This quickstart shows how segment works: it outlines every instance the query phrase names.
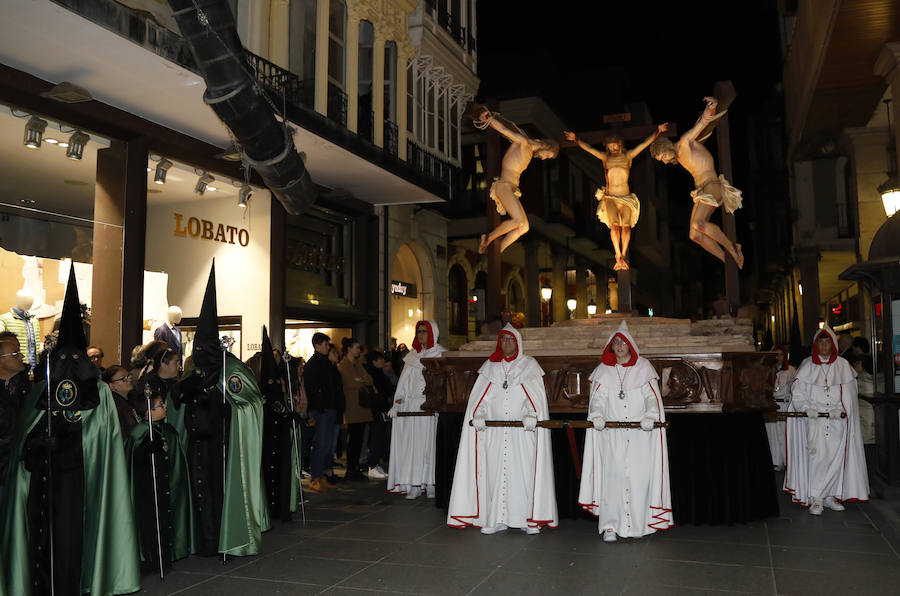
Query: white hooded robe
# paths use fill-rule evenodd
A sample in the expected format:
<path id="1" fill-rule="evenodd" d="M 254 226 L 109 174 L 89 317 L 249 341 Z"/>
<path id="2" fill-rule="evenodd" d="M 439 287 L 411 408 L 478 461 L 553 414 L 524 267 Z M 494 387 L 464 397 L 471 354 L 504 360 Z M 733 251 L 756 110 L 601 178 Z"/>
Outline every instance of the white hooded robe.
<path id="1" fill-rule="evenodd" d="M 447 523 L 449 527 L 462 528 L 469 527 L 494 528 L 501 524 L 512 528 L 558 527 L 558 517 L 554 481 L 550 430 L 539 428 L 532 432 L 521 428 L 488 427 L 478 432 L 469 422 L 477 416 L 486 420 L 522 420 L 527 416 L 534 416 L 538 421 L 549 419 L 549 412 L 543 379 L 544 372 L 533 358 L 523 354 L 521 336 L 513 326 L 507 325 L 499 334 L 508 333 L 514 337 L 518 348 L 515 356 L 509 361 L 503 358 L 498 337 L 497 351 L 482 367 L 468 399 L 449 504 Z"/>
<path id="2" fill-rule="evenodd" d="M 620 537 L 638 537 L 673 527 L 666 435 L 665 428 L 655 428 L 650 432 L 639 429 L 605 428 L 599 431 L 590 428 L 586 432 L 579 500 L 582 508 L 598 517 L 599 533 L 611 528 Z M 606 421 L 639 421 L 646 416 L 662 423 L 666 419 L 658 384 L 658 375 L 650 362 L 641 356 L 624 320 L 606 343 L 604 363 L 599 364 L 590 376 L 591 386 L 588 421 L 600 416 Z M 624 366 L 616 363 L 610 343 L 618 334 L 630 345 L 632 359 Z M 620 390 L 625 397 L 620 399 Z"/>
<path id="3" fill-rule="evenodd" d="M 840 501 L 868 501 L 868 478 L 860 427 L 856 375 L 849 363 L 837 354 L 837 337 L 827 325 L 815 335 L 817 339 L 823 332 L 831 339 L 833 360 L 829 363 L 822 363 L 815 348 L 812 356 L 802 361 L 792 385 L 789 411 L 803 412 L 811 408 L 823 412 L 840 410 L 847 415 L 841 419 L 800 417 L 787 419 L 787 464 L 783 489 L 792 495 L 792 501 L 806 506 L 831 496 Z"/>
<path id="4" fill-rule="evenodd" d="M 779 469 L 784 468 L 786 461 L 786 423 L 782 420 L 767 422 L 765 424 L 772 460 L 773 466 Z M 788 365 L 787 368 L 777 371 L 774 389 L 774 399 L 778 407 L 778 412 L 786 412 L 790 401 L 791 388 L 797 371 L 795 367 Z"/>
<path id="5" fill-rule="evenodd" d="M 435 483 L 435 442 L 438 416 L 393 416 L 397 412 L 422 412 L 421 407 L 425 400 L 425 382 L 421 358 L 437 358 L 447 349 L 437 343 L 439 331 L 435 321 L 421 321 L 417 326 L 423 323 L 429 327 L 429 346 L 420 346 L 416 340 L 413 344 L 414 348 L 404 358 L 404 364 L 395 393 L 395 401 L 400 400 L 400 404 L 395 403 L 389 414 L 393 417 L 387 488 L 388 492 L 405 494 L 414 486 L 424 491 Z"/>

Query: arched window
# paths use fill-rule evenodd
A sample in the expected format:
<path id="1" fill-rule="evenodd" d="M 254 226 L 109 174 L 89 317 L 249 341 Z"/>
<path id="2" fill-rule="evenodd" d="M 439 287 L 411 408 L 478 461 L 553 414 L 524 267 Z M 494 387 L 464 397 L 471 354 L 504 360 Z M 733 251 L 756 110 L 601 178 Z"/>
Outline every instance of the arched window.
<path id="1" fill-rule="evenodd" d="M 467 335 L 468 329 L 468 286 L 465 271 L 461 265 L 455 264 L 450 268 L 449 275 L 449 333 L 456 335 Z"/>
<path id="2" fill-rule="evenodd" d="M 512 313 L 520 312 L 524 312 L 524 294 L 518 278 L 512 276 L 507 287 L 506 298 L 506 306 L 508 311 Z"/>

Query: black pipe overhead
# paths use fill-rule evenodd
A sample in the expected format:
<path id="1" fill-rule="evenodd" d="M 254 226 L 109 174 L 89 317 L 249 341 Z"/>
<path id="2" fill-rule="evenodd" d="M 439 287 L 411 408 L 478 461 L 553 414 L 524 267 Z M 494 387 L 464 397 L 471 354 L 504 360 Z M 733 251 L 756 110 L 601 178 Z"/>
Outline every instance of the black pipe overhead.
<path id="1" fill-rule="evenodd" d="M 228 0 L 169 0 L 173 15 L 207 85 L 204 100 L 230 130 L 235 139 L 243 149 L 246 160 L 259 174 L 268 187 L 290 214 L 300 214 L 313 204 L 317 196 L 317 191 L 286 127 L 276 119 L 274 109 L 269 105 L 252 78 L 241 42 L 238 36 Z"/>

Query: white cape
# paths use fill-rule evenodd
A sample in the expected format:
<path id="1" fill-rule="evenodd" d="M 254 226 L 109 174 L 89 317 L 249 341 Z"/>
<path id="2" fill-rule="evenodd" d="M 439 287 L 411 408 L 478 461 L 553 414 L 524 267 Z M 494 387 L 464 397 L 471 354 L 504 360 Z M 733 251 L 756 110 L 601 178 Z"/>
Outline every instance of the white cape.
<path id="1" fill-rule="evenodd" d="M 608 429 L 586 431 L 581 481 L 578 501 L 580 506 L 598 518 L 598 528 L 601 533 L 610 528 L 620 537 L 639 537 L 674 526 L 672 513 L 667 446 L 665 429 L 657 428 L 649 432 L 639 429 Z M 647 359 L 640 358 L 630 367 L 599 365 L 591 375 L 591 393 L 588 420 L 601 415 L 605 421 L 639 421 L 646 416 L 661 422 L 665 420 L 656 371 Z M 619 399 L 620 377 L 625 369 L 629 372 L 621 384 L 625 399 Z"/>
<path id="2" fill-rule="evenodd" d="M 522 355 L 521 351 L 512 363 L 486 361 L 482 367 L 469 397 L 463 425 L 448 511 L 447 525 L 456 528 L 474 527 L 489 528 L 501 524 L 515 528 L 558 527 L 558 518 L 553 471 L 551 436 L 549 429 L 537 428 L 533 433 L 521 428 L 488 427 L 479 433 L 468 423 L 476 416 L 491 420 L 521 420 L 527 415 L 535 416 L 539 421 L 549 419 L 549 411 L 543 379 L 543 371 L 533 358 Z M 520 336 L 513 331 L 521 347 Z"/>
<path id="3" fill-rule="evenodd" d="M 782 420 L 767 422 L 765 424 L 773 465 L 779 469 L 784 468 L 786 461 L 786 423 Z M 774 396 L 779 412 L 786 412 L 789 404 L 791 387 L 797 371 L 792 365 L 786 369 L 777 371 L 774 392 Z"/>
<path id="4" fill-rule="evenodd" d="M 426 487 L 435 485 L 435 443 L 438 415 L 428 416 L 393 417 L 387 485 L 387 491 L 394 493 L 405 494 L 413 487 L 418 487 L 424 492 Z M 420 412 L 425 399 L 425 382 L 421 358 L 437 358 L 447 349 L 436 343 L 431 347 L 418 352 L 411 351 L 404 357 L 404 364 L 395 393 L 395 399 L 402 402 L 392 407 L 392 412 Z M 432 323 L 435 343 L 437 340 L 437 327 Z"/>
<path id="5" fill-rule="evenodd" d="M 805 359 L 799 368 L 791 392 L 791 401 L 787 410 L 801 412 L 811 407 L 824 411 L 840 408 L 847 416 L 836 421 L 826 418 L 788 418 L 787 423 L 787 463 L 783 490 L 791 494 L 793 502 L 805 505 L 811 504 L 813 498 L 834 497 L 841 501 L 868 501 L 868 477 L 860 429 L 857 386 L 854 372 L 846 360 L 838 356 L 831 365 L 814 364 L 812 357 Z M 825 390 L 826 374 L 830 391 Z"/>

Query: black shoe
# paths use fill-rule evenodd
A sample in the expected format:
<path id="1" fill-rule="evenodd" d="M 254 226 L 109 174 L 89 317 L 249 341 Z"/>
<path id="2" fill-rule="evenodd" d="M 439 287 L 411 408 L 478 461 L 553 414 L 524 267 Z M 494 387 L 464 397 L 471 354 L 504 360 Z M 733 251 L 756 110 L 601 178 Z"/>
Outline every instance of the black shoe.
<path id="1" fill-rule="evenodd" d="M 345 477 L 346 480 L 356 481 L 367 482 L 369 481 L 368 477 L 361 472 L 357 470 L 358 471 L 348 472 Z"/>

